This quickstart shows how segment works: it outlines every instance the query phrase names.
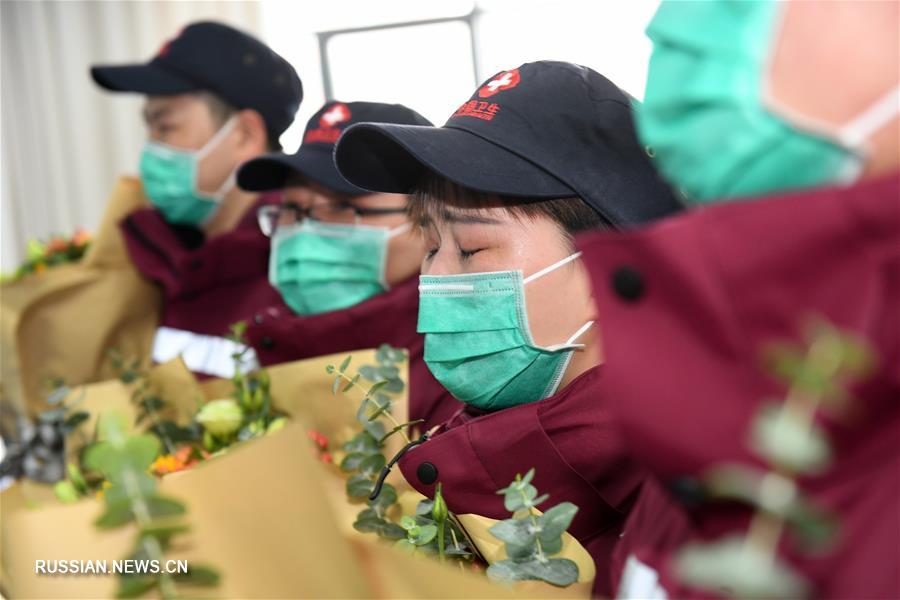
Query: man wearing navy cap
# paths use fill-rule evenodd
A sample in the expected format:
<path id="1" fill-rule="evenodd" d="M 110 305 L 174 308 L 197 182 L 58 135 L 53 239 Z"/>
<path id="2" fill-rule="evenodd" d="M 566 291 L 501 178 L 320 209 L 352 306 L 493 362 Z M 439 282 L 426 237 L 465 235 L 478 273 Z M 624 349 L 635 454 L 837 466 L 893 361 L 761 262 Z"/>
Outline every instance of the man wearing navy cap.
<path id="1" fill-rule="evenodd" d="M 431 375 L 422 359 L 423 339 L 416 332 L 418 301 L 417 276 L 425 253 L 421 232 L 410 226 L 406 194 L 369 192 L 346 181 L 334 166 L 333 148 L 344 129 L 362 121 L 427 126 L 431 123 L 411 109 L 395 104 L 329 101 L 309 120 L 300 149 L 295 154 L 272 153 L 245 163 L 238 173 L 238 185 L 249 191 L 283 190 L 283 203 L 259 208 L 259 226 L 272 240 L 269 279 L 284 301 L 260 310 L 248 318 L 247 338 L 263 365 L 387 344 L 409 351 L 409 418 L 425 420 L 425 429 L 446 419 L 460 406 Z"/>
<path id="2" fill-rule="evenodd" d="M 153 358 L 160 363 L 181 354 L 194 372 L 209 375 L 230 376 L 233 347 L 223 338 L 230 325 L 256 308 L 277 300 L 277 293 L 267 282 L 268 240 L 256 226 L 256 211 L 262 206 L 279 204 L 279 193 L 260 195 L 239 189 L 234 182 L 239 165 L 269 150 L 280 149 L 278 138 L 291 123 L 302 98 L 301 81 L 291 65 L 263 43 L 247 34 L 217 22 L 192 23 L 166 44 L 145 64 L 92 67 L 91 74 L 96 83 L 109 91 L 141 93 L 147 97 L 143 112 L 149 137 L 139 160 L 142 188 L 153 207 L 132 212 L 120 223 L 129 253 L 139 272 L 162 287 L 164 298 L 161 323 L 153 344 Z"/>
<path id="3" fill-rule="evenodd" d="M 630 98 L 599 73 L 570 63 L 544 61 L 525 64 L 492 76 L 439 127 L 363 123 L 347 129 L 334 152 L 338 169 L 351 182 L 366 189 L 414 194 L 412 213 L 425 235 L 427 252 L 419 282 L 418 331 L 425 334 L 424 359 L 433 375 L 466 407 L 398 461 L 405 477 L 419 492 L 431 496 L 440 481 L 449 510 L 501 519 L 509 517 L 498 489 L 535 467 L 534 486 L 551 497 L 540 509 L 568 500 L 580 507 L 569 530 L 591 554 L 597 566 L 594 592 L 610 593 L 606 567 L 624 518 L 643 480 L 643 472 L 629 460 L 621 440 L 611 434 L 607 398 L 595 392 L 605 352 L 601 345 L 603 314 L 598 328 L 587 276 L 571 238 L 584 229 L 633 227 L 677 211 L 681 204 L 658 175 L 634 131 Z"/>

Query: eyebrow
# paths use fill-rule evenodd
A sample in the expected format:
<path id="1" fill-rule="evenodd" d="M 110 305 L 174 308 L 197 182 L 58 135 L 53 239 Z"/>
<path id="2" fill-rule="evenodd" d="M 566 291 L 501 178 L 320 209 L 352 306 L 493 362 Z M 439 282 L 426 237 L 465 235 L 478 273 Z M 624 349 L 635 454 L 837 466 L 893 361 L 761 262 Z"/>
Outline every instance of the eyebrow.
<path id="1" fill-rule="evenodd" d="M 143 112 L 144 119 L 146 123 L 150 124 L 164 117 L 172 112 L 171 106 L 163 106 L 150 110 L 146 107 L 144 107 Z"/>
<path id="2" fill-rule="evenodd" d="M 449 210 L 442 207 L 440 211 L 440 219 L 448 223 L 457 224 L 474 224 L 497 225 L 503 224 L 500 220 L 493 218 L 468 212 L 460 212 L 453 210 Z"/>

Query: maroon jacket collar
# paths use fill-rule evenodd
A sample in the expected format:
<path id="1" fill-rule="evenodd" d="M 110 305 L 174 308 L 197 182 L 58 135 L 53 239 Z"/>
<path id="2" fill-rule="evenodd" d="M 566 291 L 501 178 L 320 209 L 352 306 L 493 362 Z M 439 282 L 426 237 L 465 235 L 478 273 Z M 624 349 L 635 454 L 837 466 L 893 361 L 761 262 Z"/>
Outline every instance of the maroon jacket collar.
<path id="1" fill-rule="evenodd" d="M 267 276 L 270 240 L 264 236 L 257 225 L 256 212 L 260 206 L 281 203 L 281 192 L 272 192 L 261 195 L 233 230 L 208 240 L 196 228 L 175 226 L 166 222 L 155 208 L 140 209 L 130 214 L 120 224 L 129 254 L 137 268 L 144 276 L 160 284 L 167 300 L 196 294 L 204 290 L 226 284 L 236 283 L 242 280 Z"/>

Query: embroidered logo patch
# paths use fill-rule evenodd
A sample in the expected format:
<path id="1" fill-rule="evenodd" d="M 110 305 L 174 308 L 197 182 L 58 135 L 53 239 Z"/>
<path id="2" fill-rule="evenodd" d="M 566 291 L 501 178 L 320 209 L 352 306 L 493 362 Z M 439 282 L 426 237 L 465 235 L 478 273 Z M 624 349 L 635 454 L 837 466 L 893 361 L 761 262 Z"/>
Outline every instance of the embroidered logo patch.
<path id="1" fill-rule="evenodd" d="M 495 78 L 488 82 L 478 90 L 478 96 L 482 98 L 489 97 L 501 91 L 515 87 L 520 81 L 520 76 L 518 68 L 498 74 Z"/>
<path id="2" fill-rule="evenodd" d="M 351 117 L 351 113 L 348 107 L 344 104 L 340 103 L 336 103 L 321 115 L 319 119 L 319 128 L 308 131 L 304 137 L 303 143 L 312 143 L 317 142 L 333 144 L 338 140 L 342 132 L 338 125 L 342 123 L 346 123 Z"/>

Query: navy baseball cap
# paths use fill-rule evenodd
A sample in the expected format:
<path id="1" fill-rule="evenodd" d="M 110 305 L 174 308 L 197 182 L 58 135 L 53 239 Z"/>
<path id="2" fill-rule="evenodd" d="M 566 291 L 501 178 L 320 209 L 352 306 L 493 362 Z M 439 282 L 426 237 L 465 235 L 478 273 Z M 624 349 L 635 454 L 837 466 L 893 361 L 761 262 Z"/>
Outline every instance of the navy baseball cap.
<path id="1" fill-rule="evenodd" d="M 368 102 L 352 102 L 328 101 L 308 122 L 301 146 L 295 154 L 272 153 L 248 161 L 238 170 L 237 181 L 241 188 L 251 191 L 264 191 L 283 188 L 290 174 L 297 174 L 332 190 L 352 196 L 364 195 L 371 192 L 354 185 L 341 176 L 334 163 L 333 153 L 335 144 L 345 129 L 357 123 L 371 122 L 432 127 L 432 123 L 415 111 L 399 104 L 388 104 Z"/>
<path id="2" fill-rule="evenodd" d="M 270 135 L 275 140 L 293 121 L 302 98 L 302 84 L 296 71 L 287 61 L 256 38 L 224 24 L 215 22 L 197 22 L 187 26 L 174 38 L 166 43 L 148 63 L 91 67 L 91 76 L 97 84 L 108 90 L 158 96 L 173 95 L 203 90 L 211 92 L 237 109 L 254 109 L 263 117 Z"/>
<path id="3" fill-rule="evenodd" d="M 451 116 L 443 127 L 363 123 L 347 129 L 335 149 L 335 159 L 339 172 L 352 183 L 365 189 L 410 194 L 430 171 L 466 188 L 507 197 L 538 199 L 580 197 L 613 226 L 620 227 L 647 222 L 680 210 L 683 206 L 666 182 L 659 176 L 648 154 L 637 138 L 632 116 L 632 99 L 608 79 L 586 67 L 564 62 L 538 61 L 500 72 L 487 80 Z"/>

